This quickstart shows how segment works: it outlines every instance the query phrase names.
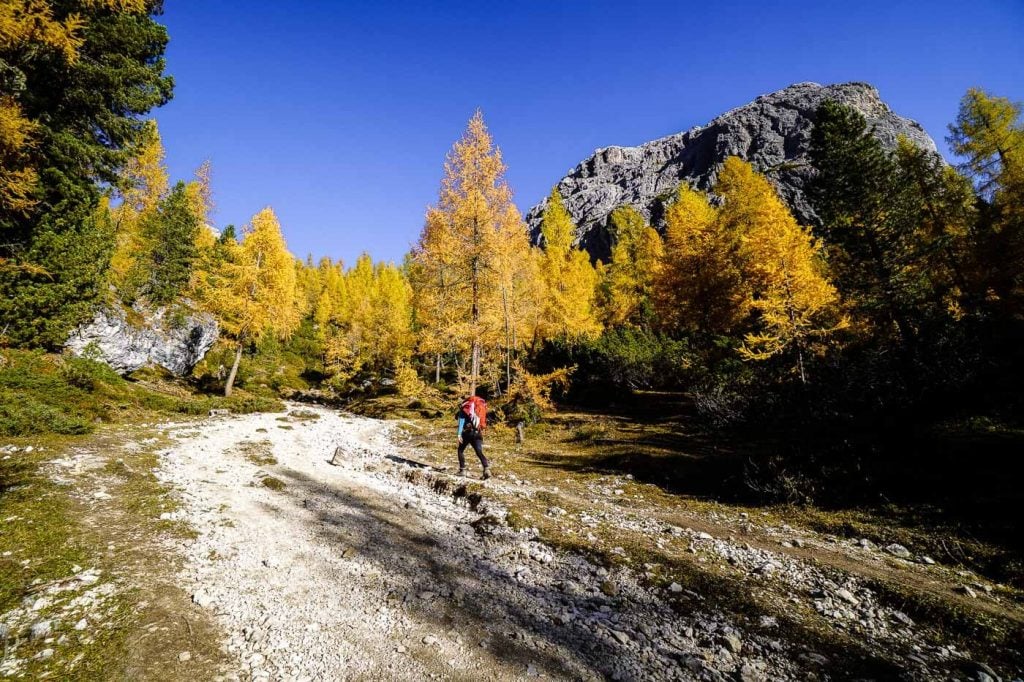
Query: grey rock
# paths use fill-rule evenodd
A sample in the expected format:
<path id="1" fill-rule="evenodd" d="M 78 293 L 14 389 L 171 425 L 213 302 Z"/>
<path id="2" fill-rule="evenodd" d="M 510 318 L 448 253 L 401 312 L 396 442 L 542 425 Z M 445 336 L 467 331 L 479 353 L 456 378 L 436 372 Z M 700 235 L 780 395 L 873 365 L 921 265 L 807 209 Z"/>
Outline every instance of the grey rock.
<path id="1" fill-rule="evenodd" d="M 628 634 L 617 630 L 611 630 L 611 633 L 616 640 L 621 644 L 625 645 L 629 643 L 631 639 Z"/>
<path id="2" fill-rule="evenodd" d="M 824 86 L 814 83 L 800 83 L 760 97 L 703 125 L 634 147 L 611 146 L 599 149 L 558 182 L 557 187 L 577 228 L 574 241 L 596 258 L 608 258 L 611 245 L 607 221 L 612 210 L 626 204 L 640 211 L 655 227 L 662 228 L 665 204 L 682 182 L 700 190 L 711 190 L 725 157 L 737 156 L 752 163 L 757 170 L 766 174 L 802 224 L 811 224 L 815 216 L 804 191 L 811 172 L 808 160 L 810 136 L 818 106 L 829 98 L 859 110 L 884 146 L 892 150 L 901 134 L 922 148 L 935 152 L 937 146 L 919 123 L 896 115 L 869 83 L 848 83 Z M 526 217 L 534 242 L 541 243 L 540 224 L 547 199 L 530 209 Z"/>
<path id="3" fill-rule="evenodd" d="M 962 585 L 957 588 L 957 590 L 969 597 L 973 598 L 977 598 L 977 593 L 970 587 L 966 585 Z"/>
<path id="4" fill-rule="evenodd" d="M 177 659 L 180 662 L 186 662 L 191 660 L 191 653 L 187 651 L 184 651 L 178 654 Z"/>
<path id="5" fill-rule="evenodd" d="M 893 543 L 885 546 L 885 551 L 894 556 L 905 559 L 909 559 L 912 556 L 910 551 L 905 547 L 897 543 Z"/>
<path id="6" fill-rule="evenodd" d="M 151 310 L 139 307 L 133 311 L 142 320 L 137 324 L 129 320 L 125 310 L 109 307 L 98 311 L 92 321 L 73 331 L 64 347 L 75 355 L 93 358 L 102 361 L 121 374 L 126 374 L 147 366 L 158 366 L 178 375 L 187 375 L 212 347 L 219 335 L 218 325 L 212 316 L 201 313 L 188 313 L 180 316 L 166 308 Z"/>
<path id="7" fill-rule="evenodd" d="M 213 599 L 208 595 L 202 592 L 198 592 L 193 594 L 192 599 L 193 603 L 197 605 L 202 608 L 207 608 L 213 605 Z"/>
<path id="8" fill-rule="evenodd" d="M 738 674 L 740 682 L 765 682 L 768 678 L 763 670 L 763 664 L 751 662 L 746 662 L 741 667 Z"/>
<path id="9" fill-rule="evenodd" d="M 836 595 L 842 600 L 850 604 L 855 606 L 859 604 L 860 600 L 849 591 L 845 589 L 840 589 L 836 591 Z"/>
<path id="10" fill-rule="evenodd" d="M 35 640 L 42 639 L 50 635 L 52 628 L 51 621 L 45 620 L 47 621 L 40 621 L 35 623 L 30 627 L 29 634 L 29 640 Z"/>
<path id="11" fill-rule="evenodd" d="M 722 639 L 722 643 L 728 651 L 734 654 L 739 654 L 742 649 L 742 641 L 736 634 L 725 634 Z"/>

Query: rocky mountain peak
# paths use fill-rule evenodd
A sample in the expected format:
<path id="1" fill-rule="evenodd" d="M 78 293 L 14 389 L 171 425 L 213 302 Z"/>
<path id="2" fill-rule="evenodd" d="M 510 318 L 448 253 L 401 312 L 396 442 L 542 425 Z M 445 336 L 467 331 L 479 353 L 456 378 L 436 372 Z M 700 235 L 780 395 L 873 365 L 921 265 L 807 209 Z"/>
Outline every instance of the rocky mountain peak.
<path id="1" fill-rule="evenodd" d="M 748 161 L 771 179 L 798 219 L 806 225 L 815 217 L 803 191 L 810 173 L 807 156 L 817 108 L 829 98 L 859 110 L 885 147 L 894 148 L 899 136 L 905 136 L 919 146 L 936 152 L 936 144 L 919 123 L 893 113 L 874 86 L 860 82 L 826 85 L 804 81 L 759 97 L 747 104 L 727 112 L 708 123 L 634 147 L 611 146 L 598 149 L 556 184 L 577 227 L 577 242 L 596 258 L 606 258 L 610 251 L 607 217 L 617 207 L 628 204 L 643 213 L 656 227 L 662 228 L 664 203 L 684 181 L 699 190 L 710 190 L 726 157 L 735 155 Z M 540 222 L 546 199 L 529 211 L 526 218 L 535 240 L 539 239 Z"/>

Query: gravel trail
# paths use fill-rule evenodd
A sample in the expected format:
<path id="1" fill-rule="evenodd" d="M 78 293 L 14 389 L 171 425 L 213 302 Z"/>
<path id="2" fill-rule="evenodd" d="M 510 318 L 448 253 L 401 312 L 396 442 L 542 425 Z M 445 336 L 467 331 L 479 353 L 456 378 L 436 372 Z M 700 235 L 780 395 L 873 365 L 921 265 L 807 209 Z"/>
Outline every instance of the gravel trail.
<path id="1" fill-rule="evenodd" d="M 198 609 L 209 609 L 225 632 L 224 646 L 237 665 L 220 679 L 288 680 L 351 679 L 497 679 L 739 680 L 743 682 L 820 677 L 828 662 L 772 637 L 770 624 L 750 633 L 715 612 L 679 613 L 661 591 L 642 585 L 633 571 L 595 566 L 581 557 L 547 548 L 528 531 L 514 532 L 500 522 L 505 510 L 436 492 L 407 474 L 414 468 L 391 423 L 292 404 L 288 418 L 270 414 L 212 418 L 201 423 L 163 425 L 175 444 L 162 453 L 161 478 L 181 492 L 182 508 L 173 514 L 198 530 L 198 538 L 186 546 L 187 562 L 180 579 Z M 461 482 L 435 469 L 428 480 Z"/>

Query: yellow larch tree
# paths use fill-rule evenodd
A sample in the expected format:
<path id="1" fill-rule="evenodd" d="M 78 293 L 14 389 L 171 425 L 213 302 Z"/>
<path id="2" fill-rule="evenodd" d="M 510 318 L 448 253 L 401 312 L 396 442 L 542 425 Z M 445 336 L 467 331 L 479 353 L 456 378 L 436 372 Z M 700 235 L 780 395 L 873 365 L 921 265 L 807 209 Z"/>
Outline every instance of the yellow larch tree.
<path id="1" fill-rule="evenodd" d="M 396 370 L 410 358 L 413 348 L 412 319 L 412 289 L 402 271 L 391 263 L 374 264 L 368 254 L 363 254 L 357 260 L 354 266 L 343 274 L 341 287 L 335 288 L 333 297 L 325 287 L 326 299 L 320 302 L 315 313 L 316 318 L 325 331 L 325 369 L 336 384 L 344 384 L 363 371 L 380 374 Z"/>
<path id="2" fill-rule="evenodd" d="M 507 366 L 514 347 L 516 317 L 526 303 L 521 300 L 523 272 L 529 272 L 530 250 L 528 236 L 520 214 L 512 201 L 512 192 L 504 178 L 505 166 L 479 111 L 471 119 L 462 138 L 456 142 L 447 157 L 437 206 L 429 209 L 425 226 L 412 258 L 414 280 L 419 290 L 416 299 L 429 307 L 416 313 L 421 335 L 440 335 L 438 346 L 448 340 L 459 346 L 467 345 L 469 354 L 468 389 L 475 392 L 484 356 L 497 350 Z"/>
<path id="3" fill-rule="evenodd" d="M 613 210 L 609 220 L 613 241 L 610 261 L 605 271 L 605 279 L 601 284 L 605 323 L 609 326 L 629 325 L 642 326 L 648 323 L 651 317 L 650 307 L 654 281 L 662 260 L 663 246 L 661 238 L 655 230 L 647 224 L 642 215 L 628 205 Z"/>
<path id="4" fill-rule="evenodd" d="M 291 335 L 300 322 L 296 296 L 296 276 L 293 255 L 288 251 L 278 220 L 270 207 L 258 212 L 243 232 L 241 244 L 229 239 L 223 246 L 226 255 L 220 267 L 205 272 L 207 280 L 200 289 L 204 294 L 203 304 L 219 321 L 223 335 L 235 346 L 235 356 L 225 387 L 225 395 L 230 397 L 244 347 L 270 335 L 283 340 Z"/>
<path id="5" fill-rule="evenodd" d="M 667 210 L 664 257 L 655 279 L 654 300 L 659 326 L 671 333 L 695 332 L 715 335 L 728 334 L 746 319 L 750 310 L 750 289 L 736 255 L 739 245 L 737 235 L 724 231 L 718 221 L 718 212 L 709 202 L 707 196 L 683 185 Z"/>
<path id="6" fill-rule="evenodd" d="M 796 369 L 802 382 L 806 382 L 805 355 L 811 342 L 828 336 L 846 324 L 837 311 L 838 293 L 825 275 L 819 247 L 808 230 L 800 226 L 765 177 L 757 173 L 750 164 L 736 157 L 730 157 L 725 161 L 714 190 L 724 200 L 718 218 L 720 229 L 729 234 L 741 234 L 737 255 L 746 281 L 750 283 L 753 294 L 749 304 L 755 314 L 754 329 L 746 335 L 740 354 L 749 360 L 764 360 L 792 350 L 796 357 Z"/>
<path id="7" fill-rule="evenodd" d="M 542 217 L 541 230 L 544 242 L 544 250 L 539 262 L 543 290 L 542 297 L 543 305 L 538 333 L 539 338 L 553 338 L 559 336 L 571 339 L 594 337 L 600 333 L 601 325 L 597 315 L 596 300 L 597 274 L 586 251 L 574 248 L 573 241 L 575 226 L 556 187 L 551 193 Z"/>
<path id="8" fill-rule="evenodd" d="M 144 233 L 143 224 L 157 213 L 161 199 L 167 194 L 169 186 L 168 173 L 165 164 L 165 150 L 155 121 L 148 121 L 142 143 L 138 147 L 122 173 L 121 203 L 110 212 L 115 232 L 115 248 L 110 262 L 109 280 L 121 300 L 131 304 L 148 276 L 145 260 L 150 248 Z"/>

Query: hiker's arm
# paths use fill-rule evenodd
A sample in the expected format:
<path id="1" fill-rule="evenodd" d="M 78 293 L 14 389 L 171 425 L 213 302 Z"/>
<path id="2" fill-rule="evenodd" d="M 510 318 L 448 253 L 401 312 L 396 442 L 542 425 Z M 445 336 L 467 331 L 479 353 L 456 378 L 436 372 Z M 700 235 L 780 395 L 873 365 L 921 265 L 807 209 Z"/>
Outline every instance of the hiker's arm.
<path id="1" fill-rule="evenodd" d="M 457 434 L 460 439 L 461 437 L 465 423 L 465 417 L 460 416 L 458 420 L 458 429 Z"/>

